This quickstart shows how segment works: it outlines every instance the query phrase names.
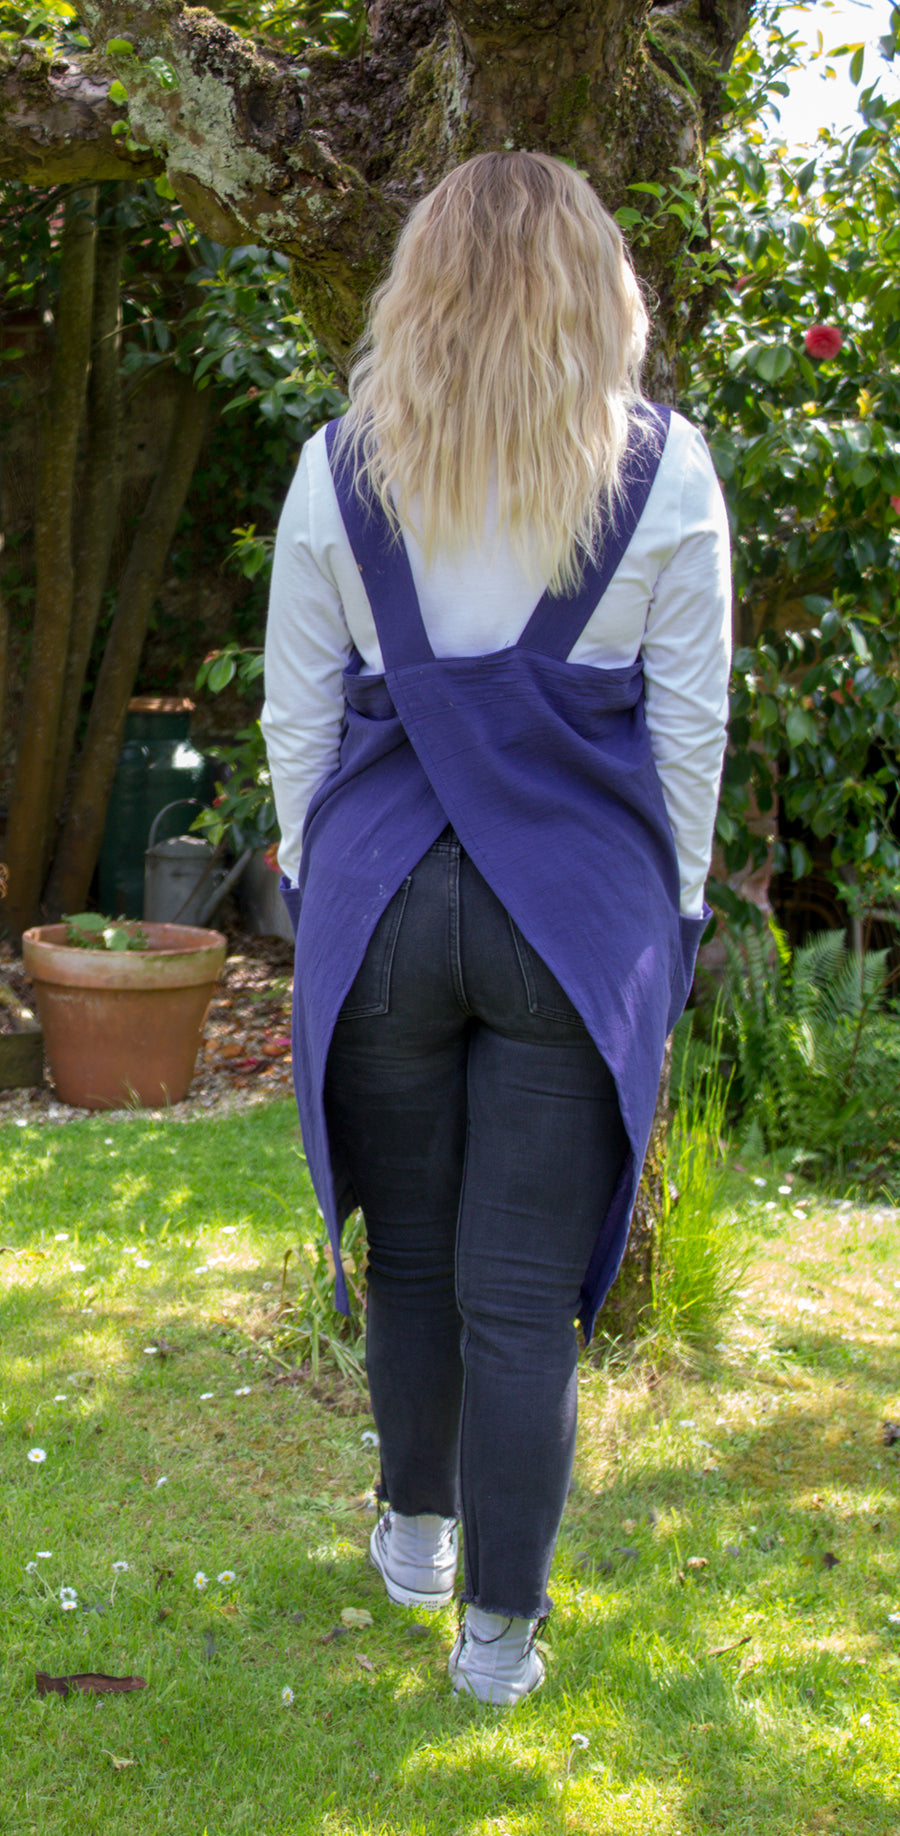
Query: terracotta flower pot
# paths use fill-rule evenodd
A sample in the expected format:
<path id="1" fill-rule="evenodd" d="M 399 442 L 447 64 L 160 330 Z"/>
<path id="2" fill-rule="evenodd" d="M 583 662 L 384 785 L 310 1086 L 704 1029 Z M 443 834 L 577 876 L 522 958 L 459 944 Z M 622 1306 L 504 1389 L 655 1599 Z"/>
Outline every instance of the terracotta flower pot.
<path id="1" fill-rule="evenodd" d="M 195 927 L 152 923 L 142 926 L 150 943 L 145 951 L 108 952 L 67 945 L 65 924 L 39 926 L 23 936 L 23 962 L 33 981 L 47 1057 L 58 1096 L 63 1103 L 80 1108 L 160 1107 L 180 1101 L 187 1093 L 193 1075 L 201 1034 L 215 982 L 225 962 L 226 940 L 219 932 Z"/>

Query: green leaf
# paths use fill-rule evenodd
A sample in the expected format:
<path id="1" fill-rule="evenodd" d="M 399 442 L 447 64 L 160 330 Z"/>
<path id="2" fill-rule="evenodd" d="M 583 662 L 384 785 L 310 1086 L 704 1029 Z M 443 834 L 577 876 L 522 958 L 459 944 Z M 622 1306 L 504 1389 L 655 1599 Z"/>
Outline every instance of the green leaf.
<path id="1" fill-rule="evenodd" d="M 849 68 L 850 80 L 855 86 L 860 82 L 863 71 L 865 46 L 859 44 L 852 57 Z"/>
<path id="2" fill-rule="evenodd" d="M 236 672 L 236 664 L 233 654 L 222 654 L 210 667 L 207 679 L 210 690 L 214 693 L 220 693 L 232 680 Z"/>
<path id="3" fill-rule="evenodd" d="M 812 184 L 818 169 L 818 163 L 817 159 L 811 159 L 804 166 L 798 174 L 796 180 L 797 188 L 802 197 L 807 194 Z"/>
<path id="4" fill-rule="evenodd" d="M 789 346 L 782 344 L 764 346 L 756 358 L 754 366 L 757 374 L 765 381 L 773 383 L 783 377 L 793 367 L 793 354 Z"/>
<path id="5" fill-rule="evenodd" d="M 128 92 L 122 82 L 117 79 L 110 84 L 108 94 L 111 101 L 117 105 L 122 106 L 126 104 L 128 100 Z"/>
<path id="6" fill-rule="evenodd" d="M 112 57 L 135 56 L 134 47 L 131 42 L 123 38 L 112 38 L 106 43 L 106 54 Z"/>
<path id="7" fill-rule="evenodd" d="M 805 743 L 815 745 L 818 738 L 816 723 L 809 711 L 793 705 L 788 711 L 785 723 L 785 729 L 789 743 L 793 746 L 799 746 Z"/>

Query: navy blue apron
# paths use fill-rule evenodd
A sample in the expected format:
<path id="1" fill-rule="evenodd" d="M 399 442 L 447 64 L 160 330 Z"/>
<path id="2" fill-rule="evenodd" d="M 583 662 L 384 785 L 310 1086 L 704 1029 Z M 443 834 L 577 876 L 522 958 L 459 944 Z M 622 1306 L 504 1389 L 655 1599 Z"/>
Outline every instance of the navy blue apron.
<path id="1" fill-rule="evenodd" d="M 338 504 L 371 606 L 385 669 L 381 675 L 363 675 L 357 654 L 344 672 L 345 718 L 338 765 L 316 790 L 306 817 L 298 892 L 285 894 L 296 930 L 293 1036 L 294 1077 L 306 1156 L 335 1252 L 337 1306 L 348 1309 L 338 1250 L 341 1224 L 356 1203 L 347 1171 L 330 1151 L 323 1102 L 325 1067 L 335 1022 L 381 914 L 405 879 L 449 822 L 485 880 L 565 989 L 614 1075 L 630 1149 L 582 1285 L 580 1316 L 586 1338 L 620 1264 L 654 1114 L 666 1035 L 684 1008 L 706 919 L 680 918 L 678 862 L 644 716 L 642 664 L 607 670 L 566 661 L 619 565 L 646 504 L 668 432 L 669 410 L 649 407 L 636 417 L 625 463 L 621 502 L 600 554 L 573 595 L 544 594 L 515 645 L 485 656 L 436 658 L 427 637 L 405 548 L 375 500 L 356 493 L 347 468 L 331 459 L 337 422 L 325 430 Z"/>

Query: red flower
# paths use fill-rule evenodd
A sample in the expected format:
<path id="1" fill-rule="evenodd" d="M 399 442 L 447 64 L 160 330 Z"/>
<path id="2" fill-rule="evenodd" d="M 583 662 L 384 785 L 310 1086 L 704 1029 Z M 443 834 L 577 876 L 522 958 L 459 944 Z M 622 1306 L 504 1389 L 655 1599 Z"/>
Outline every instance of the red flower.
<path id="1" fill-rule="evenodd" d="M 892 495 L 889 499 L 890 504 L 895 513 L 900 514 L 900 496 Z"/>
<path id="2" fill-rule="evenodd" d="M 828 324 L 815 324 L 804 333 L 804 342 L 807 353 L 813 359 L 824 360 L 836 357 L 843 345 L 843 336 L 838 327 Z"/>

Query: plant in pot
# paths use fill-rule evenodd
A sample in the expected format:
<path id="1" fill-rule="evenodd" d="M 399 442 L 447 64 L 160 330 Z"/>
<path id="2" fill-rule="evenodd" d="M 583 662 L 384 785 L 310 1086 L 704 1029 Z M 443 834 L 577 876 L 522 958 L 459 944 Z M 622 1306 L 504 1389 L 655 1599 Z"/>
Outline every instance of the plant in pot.
<path id="1" fill-rule="evenodd" d="M 192 1080 L 203 1026 L 216 980 L 225 962 L 226 938 L 216 931 L 175 924 L 112 920 L 95 913 L 83 913 L 24 932 L 23 963 L 33 982 L 47 1057 L 58 1096 L 67 1105 L 88 1109 L 168 1106 L 184 1099 Z"/>

